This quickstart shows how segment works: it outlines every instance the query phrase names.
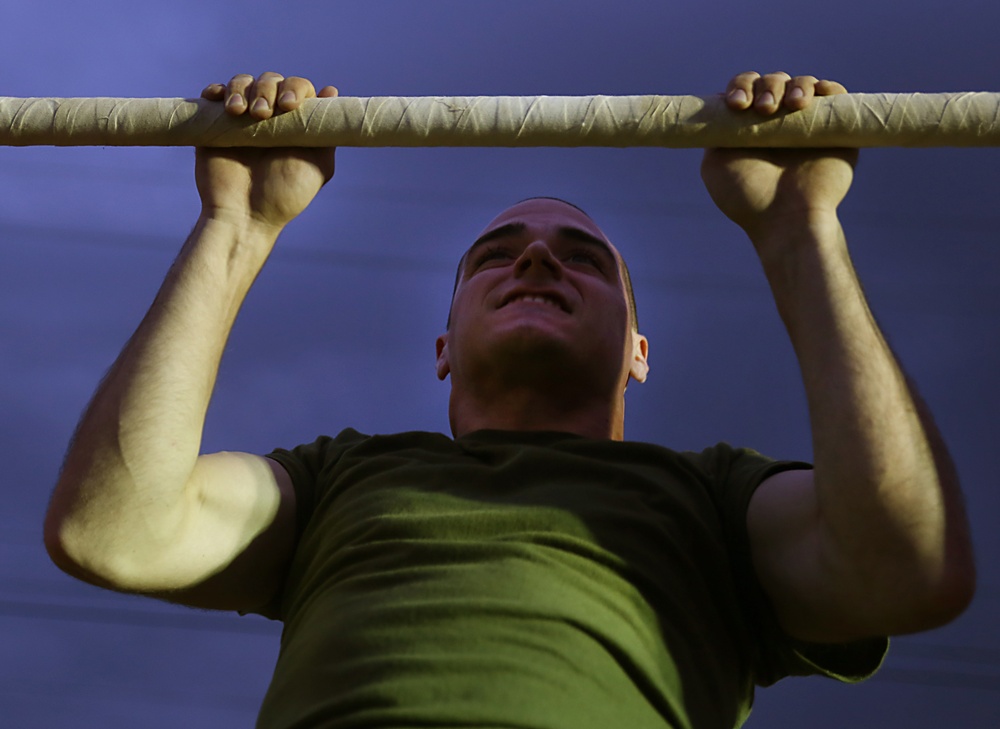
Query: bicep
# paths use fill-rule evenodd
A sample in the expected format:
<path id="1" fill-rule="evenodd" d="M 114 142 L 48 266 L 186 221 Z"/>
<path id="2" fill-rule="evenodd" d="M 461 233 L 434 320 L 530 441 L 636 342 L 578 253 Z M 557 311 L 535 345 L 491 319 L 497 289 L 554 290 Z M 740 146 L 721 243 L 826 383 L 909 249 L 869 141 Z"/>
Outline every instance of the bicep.
<path id="1" fill-rule="evenodd" d="M 268 603 L 280 587 L 295 545 L 295 495 L 290 476 L 280 464 L 266 457 L 247 453 L 223 452 L 199 456 L 190 484 L 187 517 L 176 549 L 164 556 L 176 575 L 165 583 L 169 589 L 149 591 L 152 595 L 176 603 L 210 609 L 252 611 Z"/>
<path id="2" fill-rule="evenodd" d="M 858 609 L 838 566 L 835 553 L 824 534 L 819 506 L 811 470 L 788 470 L 769 477 L 756 490 L 748 505 L 747 522 L 752 558 L 759 582 L 773 605 L 780 624 L 787 634 L 799 640 L 824 643 L 845 642 L 870 636 L 872 632 L 865 626 L 863 609 Z"/>

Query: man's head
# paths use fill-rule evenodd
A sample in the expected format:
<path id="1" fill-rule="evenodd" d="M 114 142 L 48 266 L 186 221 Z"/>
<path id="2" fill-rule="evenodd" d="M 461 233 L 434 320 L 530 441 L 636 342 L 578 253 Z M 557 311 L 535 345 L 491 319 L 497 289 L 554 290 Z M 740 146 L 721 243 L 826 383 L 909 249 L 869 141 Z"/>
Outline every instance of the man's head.
<path id="1" fill-rule="evenodd" d="M 620 274 L 626 293 L 632 330 L 638 332 L 636 303 L 629 270 L 623 257 L 615 250 L 616 256 L 620 270 Z M 451 310 L 454 304 L 454 298 L 461 278 L 468 254 L 468 250 L 459 261 L 456 271 L 451 302 L 446 323 L 446 330 L 451 328 Z M 565 200 L 553 197 L 532 197 L 519 202 L 515 206 L 534 201 L 550 201 L 566 205 L 576 210 L 593 222 L 588 213 L 578 206 Z M 610 247 L 610 243 L 602 233 L 602 237 Z M 488 225 L 487 231 L 491 229 Z"/>
<path id="2" fill-rule="evenodd" d="M 531 198 L 506 209 L 490 223 L 463 256 L 458 269 L 447 330 L 437 341 L 439 378 L 452 377 L 453 399 L 457 388 L 493 387 L 493 392 L 509 387 L 562 388 L 581 397 L 621 397 L 630 377 L 643 382 L 647 371 L 645 338 L 638 333 L 631 283 L 622 257 L 593 220 L 575 205 L 552 198 Z"/>

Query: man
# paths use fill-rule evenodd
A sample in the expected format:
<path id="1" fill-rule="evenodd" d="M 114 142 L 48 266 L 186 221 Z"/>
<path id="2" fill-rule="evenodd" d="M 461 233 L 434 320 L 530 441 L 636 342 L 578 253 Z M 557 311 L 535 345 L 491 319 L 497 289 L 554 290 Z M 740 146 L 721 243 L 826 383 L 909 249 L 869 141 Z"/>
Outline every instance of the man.
<path id="1" fill-rule="evenodd" d="M 878 668 L 889 636 L 941 626 L 963 612 L 974 591 L 974 564 L 958 483 L 939 434 L 878 330 L 852 268 L 835 210 L 850 186 L 855 150 L 708 150 L 701 173 L 713 198 L 754 244 L 802 368 L 814 439 L 814 465 L 773 460 L 722 444 L 695 455 L 623 440 L 623 396 L 628 380 L 646 378 L 648 346 L 638 329 L 624 262 L 600 229 L 584 212 L 558 200 L 530 199 L 499 214 L 461 259 L 447 332 L 438 339 L 437 375 L 451 378 L 450 418 L 454 439 L 426 432 L 370 437 L 352 431 L 263 457 L 244 453 L 200 454 L 201 430 L 224 344 L 238 309 L 279 234 L 334 173 L 333 150 L 198 150 L 196 171 L 203 212 L 152 306 L 87 407 L 46 515 L 46 545 L 59 567 L 93 584 L 200 607 L 258 613 L 285 620 L 281 652 L 259 727 L 417 726 L 594 727 L 730 727 L 743 723 L 754 689 L 790 674 L 818 673 L 858 681 Z M 844 93 L 842 85 L 805 76 L 745 73 L 730 81 L 726 97 L 733 114 L 805 109 L 815 95 Z M 293 108 L 317 92 L 305 79 L 266 74 L 207 87 L 203 95 L 260 120 Z"/>

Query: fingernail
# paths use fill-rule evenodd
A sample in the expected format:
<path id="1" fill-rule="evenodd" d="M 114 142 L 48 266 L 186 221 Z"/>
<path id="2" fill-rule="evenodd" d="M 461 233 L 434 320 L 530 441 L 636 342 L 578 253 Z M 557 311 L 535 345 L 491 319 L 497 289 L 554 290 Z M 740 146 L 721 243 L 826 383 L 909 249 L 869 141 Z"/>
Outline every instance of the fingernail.
<path id="1" fill-rule="evenodd" d="M 258 98 L 254 103 L 252 109 L 253 111 L 258 112 L 269 110 L 269 106 L 267 100 L 263 98 Z"/>
<path id="2" fill-rule="evenodd" d="M 763 106 L 769 106 L 775 104 L 775 100 L 773 94 L 769 91 L 765 91 L 758 99 L 758 105 Z"/>
<path id="3" fill-rule="evenodd" d="M 244 102 L 242 95 L 237 93 L 232 95 L 229 99 L 226 104 L 227 107 L 232 107 L 243 106 Z"/>
<path id="4" fill-rule="evenodd" d="M 290 91 L 285 91 L 279 99 L 279 103 L 286 104 L 295 103 L 296 97 L 294 93 Z"/>
<path id="5" fill-rule="evenodd" d="M 729 99 L 737 103 L 746 103 L 748 98 L 746 92 L 742 89 L 736 89 L 729 93 Z"/>
<path id="6" fill-rule="evenodd" d="M 792 99 L 796 99 L 800 98 L 804 96 L 804 92 L 801 88 L 796 86 L 791 89 L 787 94 L 787 98 Z"/>

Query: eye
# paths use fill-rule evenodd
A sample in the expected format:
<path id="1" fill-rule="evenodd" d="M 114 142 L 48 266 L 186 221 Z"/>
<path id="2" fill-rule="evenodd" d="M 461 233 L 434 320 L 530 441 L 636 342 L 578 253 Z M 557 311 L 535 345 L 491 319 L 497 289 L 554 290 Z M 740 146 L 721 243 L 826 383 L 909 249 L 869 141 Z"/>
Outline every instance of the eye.
<path id="1" fill-rule="evenodd" d="M 592 266 L 601 270 L 602 267 L 600 259 L 592 253 L 584 249 L 571 251 L 567 259 L 568 262 L 582 264 Z"/>
<path id="2" fill-rule="evenodd" d="M 477 268 L 492 262 L 500 262 L 512 259 L 514 255 L 505 248 L 499 247 L 490 247 L 485 249 L 481 255 L 477 257 L 476 264 Z"/>

